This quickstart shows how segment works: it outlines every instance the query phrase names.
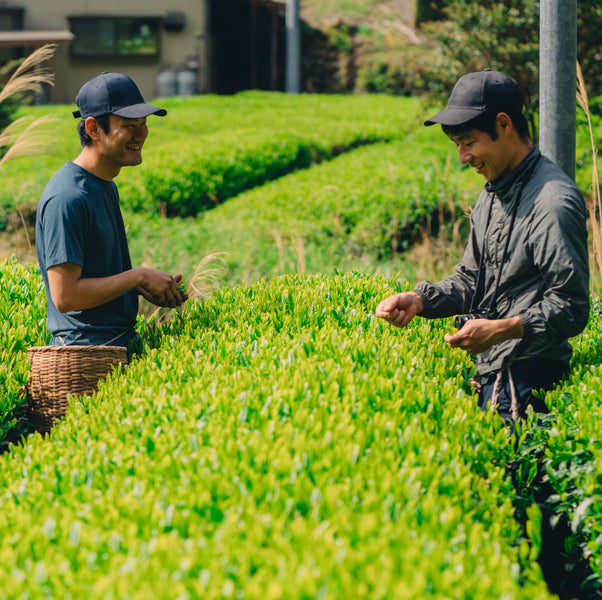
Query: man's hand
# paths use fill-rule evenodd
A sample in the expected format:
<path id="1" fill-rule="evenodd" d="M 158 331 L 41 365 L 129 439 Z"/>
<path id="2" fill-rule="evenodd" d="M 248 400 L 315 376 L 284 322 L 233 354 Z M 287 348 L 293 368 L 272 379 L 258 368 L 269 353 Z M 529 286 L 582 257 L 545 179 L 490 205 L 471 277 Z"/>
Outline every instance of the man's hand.
<path id="1" fill-rule="evenodd" d="M 415 315 L 420 313 L 423 309 L 422 299 L 418 293 L 414 292 L 408 292 L 406 293 L 401 293 L 388 297 L 379 304 L 376 310 L 376 316 L 385 320 L 398 327 L 406 327 Z"/>
<path id="2" fill-rule="evenodd" d="M 145 269 L 144 278 L 145 280 L 143 285 L 138 287 L 139 293 L 148 301 L 156 306 L 173 308 L 181 305 L 186 301 L 188 297 L 186 293 L 182 294 L 178 288 L 178 284 L 182 278 L 182 273 L 172 276 L 165 272 L 153 269 Z"/>
<path id="3" fill-rule="evenodd" d="M 474 319 L 468 320 L 460 330 L 453 334 L 446 334 L 443 339 L 448 343 L 450 347 L 462 349 L 471 354 L 479 354 L 495 345 L 507 340 L 522 338 L 524 333 L 522 319 L 519 317 L 511 317 L 513 318 L 492 320 L 484 319 Z"/>

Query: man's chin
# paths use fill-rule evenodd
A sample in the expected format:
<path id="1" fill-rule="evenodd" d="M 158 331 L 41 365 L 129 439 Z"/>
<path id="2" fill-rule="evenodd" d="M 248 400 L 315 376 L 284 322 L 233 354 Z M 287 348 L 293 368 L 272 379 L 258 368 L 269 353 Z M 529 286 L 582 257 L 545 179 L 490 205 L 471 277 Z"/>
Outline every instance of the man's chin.
<path id="1" fill-rule="evenodd" d="M 142 157 L 143 156 L 139 155 L 137 157 L 133 157 L 123 166 L 136 166 L 141 164 L 142 162 Z"/>

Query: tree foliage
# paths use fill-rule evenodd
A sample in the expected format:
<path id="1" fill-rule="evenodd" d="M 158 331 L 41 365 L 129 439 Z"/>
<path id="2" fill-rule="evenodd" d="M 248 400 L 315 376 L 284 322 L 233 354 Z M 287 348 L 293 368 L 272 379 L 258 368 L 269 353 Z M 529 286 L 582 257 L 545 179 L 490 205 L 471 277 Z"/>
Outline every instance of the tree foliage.
<path id="1" fill-rule="evenodd" d="M 600 47 L 600 33 L 602 29 L 602 4 L 597 0 L 579 0 L 578 5 L 577 38 L 577 54 L 585 80 L 589 96 L 602 96 L 602 51 Z"/>
<path id="2" fill-rule="evenodd" d="M 446 100 L 453 85 L 462 74 L 488 67 L 501 70 L 516 79 L 526 95 L 526 111 L 533 126 L 533 115 L 537 112 L 539 72 L 539 14 L 540 0 L 507 0 L 503 2 L 492 0 L 483 0 L 476 2 L 469 0 L 440 0 L 436 2 L 427 2 L 428 11 L 423 9 L 422 14 L 431 16 L 434 20 L 423 24 L 423 30 L 436 41 L 435 58 L 426 68 L 432 84 L 432 90 L 442 100 Z M 577 51 L 591 95 L 602 95 L 602 55 L 599 48 L 599 32 L 602 28 L 602 7 L 597 0 L 579 0 L 578 5 L 578 46 Z"/>
<path id="3" fill-rule="evenodd" d="M 503 3 L 487 0 L 477 3 L 466 0 L 451 0 L 441 9 L 446 18 L 425 24 L 424 30 L 438 42 L 434 60 L 430 66 L 431 71 L 432 91 L 439 97 L 446 100 L 453 85 L 459 77 L 468 72 L 490 68 L 502 71 L 515 78 L 525 93 L 526 110 L 532 124 L 537 99 L 539 42 L 538 38 L 539 2 L 530 0 L 510 0 Z"/>

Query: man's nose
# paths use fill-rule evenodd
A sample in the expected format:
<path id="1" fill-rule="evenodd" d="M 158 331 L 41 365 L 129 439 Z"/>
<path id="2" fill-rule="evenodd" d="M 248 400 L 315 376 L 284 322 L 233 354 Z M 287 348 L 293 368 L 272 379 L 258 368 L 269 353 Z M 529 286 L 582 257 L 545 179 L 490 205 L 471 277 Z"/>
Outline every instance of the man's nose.
<path id="1" fill-rule="evenodd" d="M 470 153 L 466 147 L 460 146 L 458 147 L 459 159 L 459 160 L 462 165 L 466 164 L 470 162 Z"/>

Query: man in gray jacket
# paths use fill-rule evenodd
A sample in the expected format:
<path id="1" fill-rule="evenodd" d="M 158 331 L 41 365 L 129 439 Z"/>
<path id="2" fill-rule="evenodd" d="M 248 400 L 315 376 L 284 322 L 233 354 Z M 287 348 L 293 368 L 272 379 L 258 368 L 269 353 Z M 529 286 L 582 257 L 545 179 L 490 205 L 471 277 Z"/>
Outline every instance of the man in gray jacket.
<path id="1" fill-rule="evenodd" d="M 585 204 L 579 189 L 563 171 L 541 154 L 530 138 L 523 111 L 523 94 L 514 80 L 496 71 L 487 70 L 462 76 L 454 87 L 446 109 L 425 122 L 427 126 L 439 123 L 458 149 L 460 162 L 469 165 L 487 180 L 472 213 L 470 235 L 462 261 L 451 276 L 437 283 L 421 282 L 410 292 L 393 295 L 379 303 L 376 314 L 396 326 L 405 328 L 415 315 L 433 318 L 463 315 L 455 319 L 458 332 L 444 336 L 449 345 L 475 355 L 480 408 L 495 410 L 508 422 L 524 417 L 530 404 L 536 412 L 548 412 L 546 405 L 533 391 L 549 390 L 568 373 L 572 350 L 568 340 L 585 329 L 589 314 L 589 276 Z"/>

